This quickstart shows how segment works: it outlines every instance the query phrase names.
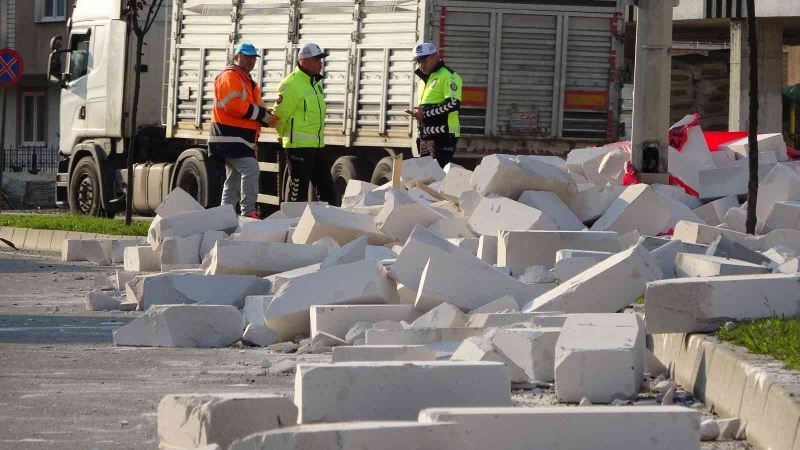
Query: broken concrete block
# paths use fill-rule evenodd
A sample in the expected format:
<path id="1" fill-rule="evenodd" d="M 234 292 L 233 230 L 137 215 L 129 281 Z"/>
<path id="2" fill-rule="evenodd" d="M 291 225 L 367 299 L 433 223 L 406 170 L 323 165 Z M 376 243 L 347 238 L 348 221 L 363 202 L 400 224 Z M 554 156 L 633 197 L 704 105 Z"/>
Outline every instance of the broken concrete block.
<path id="1" fill-rule="evenodd" d="M 568 170 L 572 173 L 576 173 L 581 175 L 585 175 L 583 171 L 583 163 L 593 158 L 601 157 L 613 149 L 611 147 L 600 146 L 598 147 L 590 147 L 571 150 L 567 155 L 565 164 Z"/>
<path id="2" fill-rule="evenodd" d="M 483 158 L 473 173 L 471 184 L 484 196 L 495 194 L 510 198 L 518 198 L 524 191 L 531 190 L 555 192 L 565 203 L 571 201 L 577 193 L 577 188 L 575 182 L 565 171 L 531 156 L 515 156 L 503 154 L 495 154 Z"/>
<path id="3" fill-rule="evenodd" d="M 234 306 L 212 305 L 160 305 L 149 308 L 145 314 L 113 332 L 114 345 L 121 346 L 189 347 L 226 347 L 242 338 L 242 319 L 238 309 Z"/>
<path id="4" fill-rule="evenodd" d="M 681 220 L 685 220 L 703 224 L 705 222 L 683 203 L 669 196 L 662 196 L 661 200 L 663 204 L 667 209 L 670 215 L 670 218 L 667 223 L 666 228 L 667 231 L 674 228 L 675 224 Z"/>
<path id="5" fill-rule="evenodd" d="M 413 199 L 406 191 L 392 189 L 386 193 L 386 200 L 382 210 L 375 218 L 375 223 L 381 232 L 392 239 L 401 242 L 406 240 L 416 224 L 427 227 L 443 217 L 430 207 L 422 204 Z"/>
<path id="6" fill-rule="evenodd" d="M 588 269 L 612 255 L 610 252 L 596 252 L 568 249 L 570 250 L 559 250 L 556 254 L 556 261 L 554 269 L 554 275 L 557 280 L 563 282 Z"/>
<path id="7" fill-rule="evenodd" d="M 720 235 L 709 245 L 706 251 L 706 255 L 720 257 L 749 262 L 758 265 L 768 265 L 770 261 L 767 257 L 760 253 L 752 250 L 734 240 L 729 238 L 724 235 Z"/>
<path id="8" fill-rule="evenodd" d="M 134 299 L 140 303 L 142 310 L 146 310 L 154 305 L 175 304 L 230 305 L 240 308 L 244 306 L 245 298 L 250 295 L 268 294 L 270 287 L 268 281 L 254 276 L 224 275 L 205 276 L 201 274 L 185 273 L 165 273 L 137 277 L 128 283 L 129 290 Z"/>
<path id="9" fill-rule="evenodd" d="M 688 194 L 684 189 L 679 186 L 660 184 L 651 184 L 650 186 L 663 198 L 670 198 L 683 204 L 691 210 L 694 210 L 702 206 L 702 201 L 695 196 Z"/>
<path id="10" fill-rule="evenodd" d="M 472 337 L 464 340 L 451 355 L 450 361 L 466 361 L 477 362 L 481 361 L 502 363 L 508 369 L 510 382 L 515 382 L 519 379 L 524 378 L 519 368 L 507 363 L 505 359 L 495 348 L 491 341 L 491 337 L 497 330 L 490 330 L 483 336 Z"/>
<path id="11" fill-rule="evenodd" d="M 139 274 L 135 272 L 126 272 L 121 270 L 117 270 L 115 274 L 116 278 L 116 288 L 120 290 L 124 290 L 128 282 L 133 280 Z"/>
<path id="12" fill-rule="evenodd" d="M 780 201 L 791 201 L 800 200 L 800 175 L 790 166 L 786 164 L 777 164 L 759 183 L 759 201 L 756 207 L 757 218 L 759 222 L 766 222 L 774 203 Z"/>
<path id="13" fill-rule="evenodd" d="M 581 221 L 557 195 L 552 192 L 542 191 L 525 191 L 519 198 L 518 202 L 539 210 L 553 221 L 559 230 L 572 231 L 581 231 L 586 228 Z"/>
<path id="14" fill-rule="evenodd" d="M 772 208 L 764 222 L 759 224 L 757 231 L 762 234 L 768 233 L 775 230 L 784 229 L 800 229 L 800 202 L 792 201 L 778 201 L 773 204 Z"/>
<path id="15" fill-rule="evenodd" d="M 269 219 L 247 222 L 240 227 L 239 234 L 240 232 L 239 240 L 244 241 L 276 242 L 281 243 L 287 242 L 287 232 L 298 224 L 299 219 L 294 218 L 292 219 L 287 219 L 273 220 Z"/>
<path id="16" fill-rule="evenodd" d="M 229 237 L 227 233 L 223 231 L 211 230 L 204 233 L 201 243 L 199 251 L 200 260 L 202 261 L 211 251 L 215 246 L 217 241 L 223 240 L 227 240 Z"/>
<path id="17" fill-rule="evenodd" d="M 397 290 L 400 304 L 408 304 L 413 306 L 414 302 L 416 301 L 417 291 L 409 288 L 401 283 L 397 283 Z"/>
<path id="18" fill-rule="evenodd" d="M 281 210 L 284 214 L 286 219 L 299 219 L 302 215 L 308 205 L 315 205 L 313 206 L 324 208 L 328 206 L 327 202 L 315 201 L 317 202 L 281 202 L 280 206 Z"/>
<path id="19" fill-rule="evenodd" d="M 592 185 L 584 189 L 580 189 L 574 199 L 567 204 L 579 219 L 583 222 L 588 222 L 593 221 L 601 217 L 619 196 L 623 192 L 624 188 L 620 186 L 609 185 L 602 188 Z"/>
<path id="20" fill-rule="evenodd" d="M 86 258 L 83 251 L 83 241 L 79 239 L 64 239 L 62 246 L 62 253 L 61 260 L 66 262 L 73 261 L 85 261 Z"/>
<path id="21" fill-rule="evenodd" d="M 296 244 L 305 244 L 312 243 L 325 236 L 333 237 L 341 246 L 359 237 L 363 234 L 367 235 L 370 243 L 374 245 L 381 245 L 388 241 L 377 228 L 370 216 L 354 213 L 335 207 L 324 207 L 310 203 L 301 217 L 296 229 L 292 236 L 292 241 Z"/>
<path id="22" fill-rule="evenodd" d="M 320 265 L 320 271 L 328 268 L 351 263 L 365 259 L 367 248 L 367 236 L 361 236 L 338 249 L 331 251 L 322 261 Z"/>
<path id="23" fill-rule="evenodd" d="M 311 337 L 315 336 L 321 331 L 344 339 L 349 329 L 358 322 L 368 322 L 373 323 L 387 320 L 411 322 L 420 315 L 414 310 L 412 305 L 397 304 L 385 305 L 346 305 L 310 306 L 310 323 Z"/>
<path id="24" fill-rule="evenodd" d="M 328 422 L 375 419 L 392 420 L 414 420 L 422 408 L 440 406 L 510 406 L 509 379 L 504 365 L 500 363 L 482 362 L 358 362 L 327 364 L 298 364 L 295 386 L 295 403 L 298 407 L 298 423 Z"/>
<path id="25" fill-rule="evenodd" d="M 400 330 L 386 330 L 370 329 L 366 331 L 366 345 L 422 345 L 441 342 L 454 342 L 458 343 L 470 337 L 479 336 L 483 335 L 483 330 L 478 328 L 409 328 Z"/>
<path id="26" fill-rule="evenodd" d="M 373 260 L 364 260 L 339 266 L 314 273 L 299 276 L 290 280 L 276 293 L 266 312 L 266 326 L 277 332 L 280 340 L 289 340 L 300 334 L 308 335 L 310 331 L 309 309 L 315 305 L 378 304 L 387 303 L 396 303 L 397 294 L 395 285 L 389 278 L 381 263 Z"/>
<path id="27" fill-rule="evenodd" d="M 500 313 L 507 312 L 518 312 L 519 305 L 515 298 L 510 295 L 505 295 L 497 299 L 471 311 L 470 316 L 478 314 Z"/>
<path id="28" fill-rule="evenodd" d="M 477 190 L 472 189 L 463 192 L 459 197 L 459 207 L 462 212 L 464 217 L 469 217 L 480 202 L 483 197 Z"/>
<path id="29" fill-rule="evenodd" d="M 528 313 L 520 312 L 515 312 L 511 313 L 481 313 L 469 315 L 466 328 L 503 328 L 513 326 L 518 324 L 522 324 L 526 327 L 561 327 L 566 319 L 568 315 L 551 312 L 532 312 Z"/>
<path id="30" fill-rule="evenodd" d="M 242 341 L 250 345 L 261 347 L 265 347 L 273 344 L 277 342 L 277 334 L 262 324 L 250 323 L 245 329 L 242 337 Z"/>
<path id="31" fill-rule="evenodd" d="M 540 328 L 514 328 L 498 329 L 494 334 L 491 341 L 495 348 L 510 364 L 519 369 L 524 378 L 518 379 L 512 379 L 512 381 L 533 383 L 537 381 L 551 382 L 555 380 L 554 373 L 555 349 L 557 341 L 561 332 L 561 328 L 553 327 L 544 327 Z"/>
<path id="32" fill-rule="evenodd" d="M 480 202 L 469 218 L 468 224 L 473 233 L 480 235 L 487 235 L 496 236 L 500 230 L 557 230 L 556 224 L 541 211 L 510 199 L 502 197 L 489 198 L 485 197 Z"/>
<path id="33" fill-rule="evenodd" d="M 757 138 L 758 144 L 758 149 L 759 153 L 764 153 L 769 152 L 774 153 L 777 161 L 784 162 L 789 160 L 787 153 L 787 146 L 781 133 L 773 133 L 771 134 L 758 134 Z M 721 145 L 718 151 L 729 151 L 735 154 L 740 159 L 745 159 L 749 157 L 749 138 L 745 137 L 737 140 L 726 143 Z"/>
<path id="34" fill-rule="evenodd" d="M 175 187 L 155 210 L 156 214 L 162 218 L 167 218 L 184 212 L 193 211 L 203 211 L 205 208 L 201 205 L 189 194 L 180 188 Z"/>
<path id="35" fill-rule="evenodd" d="M 428 184 L 434 181 L 441 181 L 445 179 L 446 175 L 443 169 L 439 166 L 438 162 L 429 156 L 413 158 L 404 160 L 402 168 L 401 179 L 402 183 L 410 183 L 416 181 Z"/>
<path id="36" fill-rule="evenodd" d="M 645 296 L 645 307 L 648 333 L 689 333 L 714 331 L 727 321 L 756 319 L 774 316 L 793 316 L 797 314 L 797 289 L 800 278 L 797 274 L 764 274 L 715 277 L 683 278 L 649 283 Z"/>
<path id="37" fill-rule="evenodd" d="M 201 263 L 199 255 L 200 248 L 204 235 L 199 234 L 183 238 L 181 237 L 172 237 L 164 239 L 159 247 L 160 253 L 160 265 L 189 264 L 197 264 Z"/>
<path id="38" fill-rule="evenodd" d="M 650 253 L 656 261 L 661 270 L 663 279 L 673 278 L 676 276 L 675 263 L 676 255 L 680 253 L 686 253 L 702 255 L 706 254 L 708 247 L 702 245 L 685 243 L 678 240 L 670 240 L 665 244 L 655 249 Z"/>
<path id="39" fill-rule="evenodd" d="M 618 147 L 606 147 L 609 149 L 605 153 L 592 157 L 582 163 L 582 173 L 589 181 L 598 186 L 604 186 L 609 184 L 616 185 L 621 185 L 624 172 L 625 162 L 630 161 L 630 152 Z"/>
<path id="40" fill-rule="evenodd" d="M 332 359 L 332 363 L 347 362 L 387 361 L 436 361 L 436 353 L 428 347 L 424 345 L 386 345 L 378 346 L 360 345 L 362 346 L 344 347 L 337 347 L 333 349 Z"/>
<path id="41" fill-rule="evenodd" d="M 457 422 L 468 443 L 470 449 L 492 449 L 517 450 L 544 449 L 595 450 L 599 448 L 616 449 L 689 450 L 700 450 L 698 429 L 700 420 L 699 412 L 694 409 L 676 406 L 636 406 L 633 412 L 631 407 L 609 406 L 596 406 L 584 408 L 535 407 L 480 408 L 431 408 L 420 411 L 419 418 L 420 423 L 448 423 Z"/>
<path id="42" fill-rule="evenodd" d="M 627 187 L 613 203 L 609 206 L 607 211 L 591 226 L 590 231 L 615 231 L 619 233 L 624 233 L 637 228 L 641 234 L 650 235 L 656 235 L 667 230 L 671 216 L 669 208 L 655 191 L 646 184 L 638 184 Z"/>
<path id="43" fill-rule="evenodd" d="M 290 280 L 299 276 L 317 272 L 320 270 L 321 263 L 318 263 L 285 272 L 283 272 L 265 277 L 272 285 L 271 290 L 272 293 L 276 292 L 285 284 Z"/>
<path id="44" fill-rule="evenodd" d="M 489 265 L 493 265 L 497 263 L 497 254 L 498 240 L 497 236 L 482 235 L 479 239 L 478 251 L 476 256 Z"/>
<path id="45" fill-rule="evenodd" d="M 361 196 L 366 193 L 374 190 L 379 188 L 379 186 L 368 182 L 355 179 L 350 179 L 347 183 L 344 193 L 342 197 L 344 198 Z"/>
<path id="46" fill-rule="evenodd" d="M 570 313 L 611 313 L 619 311 L 635 301 L 644 293 L 647 283 L 662 278 L 661 270 L 652 255 L 638 244 L 630 249 L 611 256 L 536 298 L 526 307 L 524 311 L 560 311 Z"/>
<path id="47" fill-rule="evenodd" d="M 479 244 L 479 238 L 451 238 L 446 240 L 450 243 L 466 251 L 472 255 L 477 257 L 477 253 Z"/>
<path id="48" fill-rule="evenodd" d="M 206 272 L 209 275 L 232 274 L 265 276 L 285 272 L 318 263 L 324 259 L 328 252 L 327 248 L 320 246 L 283 243 L 225 240 L 218 242 L 208 257 Z"/>
<path id="49" fill-rule="evenodd" d="M 726 213 L 723 222 L 720 226 L 730 230 L 736 231 L 742 233 L 746 233 L 746 209 L 739 207 L 735 207 L 729 209 Z"/>
<path id="50" fill-rule="evenodd" d="M 124 270 L 127 272 L 153 272 L 160 271 L 160 259 L 159 254 L 154 251 L 150 246 L 137 246 L 135 247 L 127 247 L 124 251 Z"/>
<path id="51" fill-rule="evenodd" d="M 458 307 L 446 302 L 440 304 L 418 318 L 411 323 L 410 328 L 456 328 L 463 327 L 466 322 L 466 316 Z"/>
<path id="52" fill-rule="evenodd" d="M 717 227 L 713 227 L 697 223 L 686 221 L 679 221 L 675 226 L 672 239 L 694 244 L 709 245 L 721 235 L 733 240 L 752 249 L 760 247 L 756 238 L 752 236 L 742 233 Z"/>
<path id="53" fill-rule="evenodd" d="M 760 274 L 771 273 L 771 270 L 763 266 L 733 259 L 704 255 L 681 253 L 676 254 L 675 270 L 676 274 L 679 278 L 690 277 L 709 277 L 735 275 Z"/>
<path id="54" fill-rule="evenodd" d="M 89 311 L 104 311 L 119 310 L 122 296 L 122 291 L 106 291 L 95 289 L 88 293 L 85 303 L 86 309 Z"/>
<path id="55" fill-rule="evenodd" d="M 238 218 L 232 205 L 223 205 L 214 208 L 181 212 L 169 217 L 162 217 L 159 221 L 154 220 L 151 224 L 148 234 L 148 241 L 155 250 L 166 237 L 186 237 L 212 230 L 231 232 L 239 226 Z"/>
<path id="56" fill-rule="evenodd" d="M 438 220 L 427 227 L 431 231 L 441 237 L 446 239 L 453 238 L 475 238 L 475 235 L 471 231 L 465 218 L 459 217 L 451 217 L 449 218 L 443 218 Z"/>
<path id="57" fill-rule="evenodd" d="M 531 266 L 526 269 L 523 274 L 518 277 L 518 280 L 527 284 L 552 284 L 556 282 L 556 280 L 553 272 L 546 267 L 542 266 Z"/>
<path id="58" fill-rule="evenodd" d="M 566 249 L 615 252 L 621 250 L 618 234 L 614 232 L 565 231 L 503 231 L 498 237 L 498 265 L 509 267 L 513 276 L 520 276 L 528 266 L 540 266 L 553 267 L 555 263 L 556 251 Z"/>
<path id="59" fill-rule="evenodd" d="M 111 261 L 116 264 L 124 262 L 124 252 L 125 248 L 130 247 L 137 246 L 146 244 L 144 240 L 136 239 L 111 239 Z"/>
<path id="60" fill-rule="evenodd" d="M 375 246 L 367 245 L 365 252 L 365 258 L 373 259 L 379 261 L 389 260 L 393 260 L 397 258 L 397 253 L 391 249 L 386 247 L 380 246 Z"/>
<path id="61" fill-rule="evenodd" d="M 196 394 L 166 395 L 158 404 L 158 426 L 159 448 L 194 448 L 215 443 L 225 450 L 234 441 L 254 433 L 280 428 L 297 422 L 297 409 L 290 399 L 278 395 L 254 393 L 228 393 L 224 394 Z"/>
<path id="62" fill-rule="evenodd" d="M 730 208 L 739 207 L 740 205 L 737 197 L 733 195 L 729 195 L 706 204 L 693 210 L 707 225 L 716 226 L 724 222 L 724 216 Z"/>
<path id="63" fill-rule="evenodd" d="M 432 257 L 428 262 L 422 272 L 414 306 L 419 312 L 426 312 L 444 302 L 452 303 L 466 312 L 487 304 L 501 295 L 512 295 L 521 305 L 554 286 L 547 284 L 526 284 L 487 265 L 480 267 L 457 258 L 443 259 Z"/>
<path id="64" fill-rule="evenodd" d="M 641 320 L 636 314 L 581 314 L 568 317 L 564 324 L 555 348 L 555 371 L 556 393 L 560 400 L 567 402 L 579 402 L 584 396 L 594 403 L 609 403 L 616 399 L 634 399 L 638 393 L 644 369 L 645 329 Z"/>
<path id="65" fill-rule="evenodd" d="M 447 172 L 439 188 L 439 192 L 443 194 L 458 198 L 462 193 L 471 189 L 471 179 L 473 172 L 462 167 L 458 166 L 452 166 Z"/>
<path id="66" fill-rule="evenodd" d="M 321 238 L 311 244 L 311 245 L 326 248 L 329 253 L 341 248 L 337 241 L 332 238 L 326 236 L 326 237 Z"/>
<path id="67" fill-rule="evenodd" d="M 455 429 L 458 425 L 454 423 L 444 424 L 420 424 L 412 422 L 389 421 L 385 422 L 371 421 L 359 421 L 339 423 L 306 425 L 253 434 L 234 443 L 229 450 L 297 450 L 320 449 L 398 449 L 402 448 L 415 449 L 433 449 L 466 448 L 461 443 L 462 438 L 456 436 Z"/>

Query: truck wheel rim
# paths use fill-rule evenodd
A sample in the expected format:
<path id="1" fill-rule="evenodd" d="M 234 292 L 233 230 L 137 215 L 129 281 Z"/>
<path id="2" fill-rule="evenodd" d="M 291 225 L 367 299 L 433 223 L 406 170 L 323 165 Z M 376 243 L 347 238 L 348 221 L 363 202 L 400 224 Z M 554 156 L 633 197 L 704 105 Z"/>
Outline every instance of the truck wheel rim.
<path id="1" fill-rule="evenodd" d="M 85 214 L 90 214 L 93 207 L 94 199 L 92 181 L 88 176 L 84 175 L 81 179 L 78 190 L 78 198 L 77 198 L 80 211 Z"/>

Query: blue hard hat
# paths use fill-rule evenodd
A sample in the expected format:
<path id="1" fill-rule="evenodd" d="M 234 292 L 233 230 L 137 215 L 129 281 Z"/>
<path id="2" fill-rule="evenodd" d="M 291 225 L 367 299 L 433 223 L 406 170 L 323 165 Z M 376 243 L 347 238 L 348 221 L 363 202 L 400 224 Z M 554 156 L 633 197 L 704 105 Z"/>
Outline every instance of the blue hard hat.
<path id="1" fill-rule="evenodd" d="M 249 43 L 242 43 L 237 46 L 234 54 L 238 54 L 240 53 L 247 56 L 260 56 L 259 53 L 253 44 Z"/>

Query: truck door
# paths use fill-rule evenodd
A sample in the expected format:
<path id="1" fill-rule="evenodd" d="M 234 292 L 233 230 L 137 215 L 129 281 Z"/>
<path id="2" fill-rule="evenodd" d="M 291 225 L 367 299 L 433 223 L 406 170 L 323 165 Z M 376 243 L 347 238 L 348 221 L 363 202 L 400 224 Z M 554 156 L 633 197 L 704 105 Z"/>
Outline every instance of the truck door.
<path id="1" fill-rule="evenodd" d="M 86 135 L 87 123 L 86 99 L 87 95 L 87 81 L 88 75 L 91 70 L 90 52 L 91 48 L 91 28 L 74 28 L 70 36 L 70 51 L 67 71 L 68 75 L 66 83 L 62 91 L 60 105 L 61 131 L 60 145 L 64 151 L 69 151 Z"/>
<path id="2" fill-rule="evenodd" d="M 101 137 L 106 136 L 106 104 L 107 74 L 105 69 L 106 63 L 106 27 L 102 25 L 92 25 L 90 35 L 90 60 L 91 70 L 86 77 L 86 118 L 85 122 L 87 137 Z"/>

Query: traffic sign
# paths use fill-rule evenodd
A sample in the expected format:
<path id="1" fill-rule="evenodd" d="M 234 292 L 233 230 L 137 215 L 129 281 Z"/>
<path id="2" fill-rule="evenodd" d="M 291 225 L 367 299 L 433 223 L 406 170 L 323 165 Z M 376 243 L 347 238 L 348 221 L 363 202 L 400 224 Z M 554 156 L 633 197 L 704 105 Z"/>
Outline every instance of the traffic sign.
<path id="1" fill-rule="evenodd" d="M 17 83 L 22 76 L 23 72 L 23 58 L 14 50 L 9 48 L 0 49 L 0 86 L 9 86 Z"/>

